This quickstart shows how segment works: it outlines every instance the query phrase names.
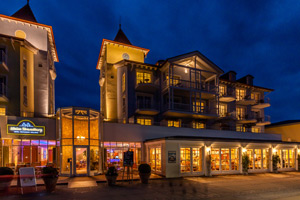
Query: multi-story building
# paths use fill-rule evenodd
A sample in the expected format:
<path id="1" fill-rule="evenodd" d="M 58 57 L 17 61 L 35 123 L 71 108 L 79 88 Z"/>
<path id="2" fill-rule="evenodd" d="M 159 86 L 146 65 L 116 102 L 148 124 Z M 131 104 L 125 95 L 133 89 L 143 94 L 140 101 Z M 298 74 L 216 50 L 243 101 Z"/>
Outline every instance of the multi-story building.
<path id="1" fill-rule="evenodd" d="M 180 127 L 201 128 L 225 130 L 235 130 L 243 132 L 264 132 L 264 125 L 270 124 L 270 117 L 264 115 L 264 108 L 269 107 L 269 101 L 264 95 L 274 90 L 253 85 L 253 76 L 249 75 L 236 80 L 236 73 L 232 71 L 226 73 L 198 51 L 193 52 L 167 59 L 163 61 L 159 61 L 154 65 L 144 63 L 144 58 L 147 54 L 149 50 L 131 45 L 124 33 L 120 29 L 114 41 L 103 40 L 98 67 L 101 71 L 100 79 L 101 93 L 101 109 L 107 121 L 116 121 L 126 123 L 131 123 Z"/>
<path id="2" fill-rule="evenodd" d="M 28 164 L 43 165 L 56 162 L 56 142 L 55 113 L 55 86 L 56 72 L 54 63 L 58 61 L 53 32 L 51 26 L 38 23 L 28 3 L 14 14 L 10 16 L 0 15 L 0 118 L 0 166 L 16 166 L 19 164 Z"/>

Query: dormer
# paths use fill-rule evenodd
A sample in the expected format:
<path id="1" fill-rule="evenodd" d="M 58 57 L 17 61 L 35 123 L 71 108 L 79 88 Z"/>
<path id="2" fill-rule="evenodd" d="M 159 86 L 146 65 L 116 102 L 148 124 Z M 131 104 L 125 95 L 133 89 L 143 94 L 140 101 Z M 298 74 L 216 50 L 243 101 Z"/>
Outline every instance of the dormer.
<path id="1" fill-rule="evenodd" d="M 236 74 L 238 74 L 234 71 L 230 71 L 226 73 L 221 76 L 220 79 L 228 80 L 234 82 L 236 81 Z"/>
<path id="2" fill-rule="evenodd" d="M 253 86 L 253 81 L 254 77 L 251 75 L 247 75 L 243 77 L 236 81 L 238 82 Z"/>

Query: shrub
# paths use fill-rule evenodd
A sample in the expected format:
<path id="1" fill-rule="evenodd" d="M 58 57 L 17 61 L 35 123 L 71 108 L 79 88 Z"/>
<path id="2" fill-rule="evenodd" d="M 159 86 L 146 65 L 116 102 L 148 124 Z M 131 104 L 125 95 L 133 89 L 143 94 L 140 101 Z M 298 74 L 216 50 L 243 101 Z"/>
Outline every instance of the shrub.
<path id="1" fill-rule="evenodd" d="M 244 173 L 248 173 L 248 170 L 250 163 L 249 157 L 245 152 L 242 157 L 242 169 Z"/>
<path id="2" fill-rule="evenodd" d="M 59 172 L 58 172 L 57 168 L 51 167 L 43 167 L 42 170 L 42 174 L 46 177 L 51 177 L 55 178 L 58 177 Z"/>
<path id="3" fill-rule="evenodd" d="M 277 166 L 280 162 L 280 158 L 279 155 L 275 154 L 277 155 L 273 155 L 272 157 L 273 167 L 273 171 L 277 171 Z"/>
<path id="4" fill-rule="evenodd" d="M 106 174 L 104 175 L 109 176 L 118 176 L 118 174 L 116 169 L 113 165 L 111 168 L 110 166 Z"/>
<path id="5" fill-rule="evenodd" d="M 149 164 L 141 164 L 140 166 L 139 164 L 138 171 L 141 173 L 151 173 L 151 168 Z"/>
<path id="6" fill-rule="evenodd" d="M 14 173 L 12 169 L 8 167 L 0 167 L 0 176 L 3 175 L 14 175 Z"/>

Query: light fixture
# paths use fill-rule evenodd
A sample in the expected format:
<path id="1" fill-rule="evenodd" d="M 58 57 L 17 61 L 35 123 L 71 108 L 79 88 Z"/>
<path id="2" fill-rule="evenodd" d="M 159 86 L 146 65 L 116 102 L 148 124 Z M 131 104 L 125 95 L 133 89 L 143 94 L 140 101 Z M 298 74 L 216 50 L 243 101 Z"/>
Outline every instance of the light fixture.
<path id="1" fill-rule="evenodd" d="M 188 69 L 186 67 L 185 69 L 185 73 L 187 74 L 188 73 Z"/>
<path id="2" fill-rule="evenodd" d="M 273 148 L 272 152 L 275 153 L 277 153 L 277 149 Z"/>
<path id="3" fill-rule="evenodd" d="M 206 147 L 206 151 L 209 152 L 211 151 L 211 148 L 210 147 Z"/>
<path id="4" fill-rule="evenodd" d="M 247 152 L 247 150 L 248 149 L 244 148 L 242 150 L 243 153 Z"/>

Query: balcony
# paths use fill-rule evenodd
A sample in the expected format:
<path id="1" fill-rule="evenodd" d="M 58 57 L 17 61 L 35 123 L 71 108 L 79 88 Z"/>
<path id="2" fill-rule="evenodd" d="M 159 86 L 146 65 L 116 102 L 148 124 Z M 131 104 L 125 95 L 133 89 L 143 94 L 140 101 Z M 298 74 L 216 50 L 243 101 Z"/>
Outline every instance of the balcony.
<path id="1" fill-rule="evenodd" d="M 219 101 L 224 102 L 231 102 L 236 100 L 235 92 L 233 91 L 229 91 L 223 94 L 220 94 L 219 99 Z"/>
<path id="2" fill-rule="evenodd" d="M 0 83 L 0 102 L 8 102 L 7 93 L 7 87 L 4 83 Z"/>
<path id="3" fill-rule="evenodd" d="M 252 106 L 252 109 L 263 109 L 269 107 L 270 107 L 270 99 L 268 98 L 264 98 L 266 99 L 262 99 L 258 101 L 256 101 L 256 104 Z"/>
<path id="4" fill-rule="evenodd" d="M 271 124 L 270 116 L 266 115 L 263 117 L 259 117 L 258 116 L 256 125 L 263 126 Z"/>
<path id="5" fill-rule="evenodd" d="M 159 83 L 159 79 L 157 79 L 154 81 L 150 81 L 146 79 L 143 81 L 141 81 L 137 83 L 135 89 L 138 91 L 147 92 L 151 92 L 151 93 L 156 91 L 158 90 L 160 85 Z"/>
<path id="6" fill-rule="evenodd" d="M 174 104 L 165 104 L 164 107 L 164 111 L 163 115 L 169 117 L 177 117 L 181 118 L 182 117 L 200 119 L 209 119 L 216 118 L 218 117 L 217 113 L 217 109 L 210 109 L 206 107 L 193 107 L 192 105 L 188 104 L 176 103 L 172 103 Z"/>
<path id="7" fill-rule="evenodd" d="M 242 96 L 236 99 L 237 104 L 242 105 L 253 105 L 257 102 L 256 101 L 255 99 L 251 99 L 251 96 L 247 95 L 243 97 L 244 96 Z"/>
<path id="8" fill-rule="evenodd" d="M 169 79 L 171 80 L 164 80 L 162 86 L 163 91 L 165 89 L 166 89 L 171 86 L 171 87 L 175 87 L 179 88 L 188 89 L 200 90 L 204 92 L 216 93 L 217 89 L 216 91 L 217 87 L 216 86 L 208 82 L 195 82 L 187 80 L 178 79 L 174 78 Z"/>
<path id="9" fill-rule="evenodd" d="M 136 106 L 135 114 L 136 112 L 136 114 L 147 115 L 157 115 L 159 112 L 160 111 L 156 108 L 158 107 L 153 104 L 155 103 L 139 102 L 138 102 Z"/>
<path id="10" fill-rule="evenodd" d="M 237 123 L 243 124 L 250 123 L 256 123 L 257 121 L 257 120 L 254 116 L 253 114 L 248 115 L 248 114 L 244 115 L 237 115 L 236 117 Z"/>
<path id="11" fill-rule="evenodd" d="M 6 54 L 4 50 L 0 50 L 0 73 L 7 73 L 9 70 L 7 64 L 7 58 Z"/>

